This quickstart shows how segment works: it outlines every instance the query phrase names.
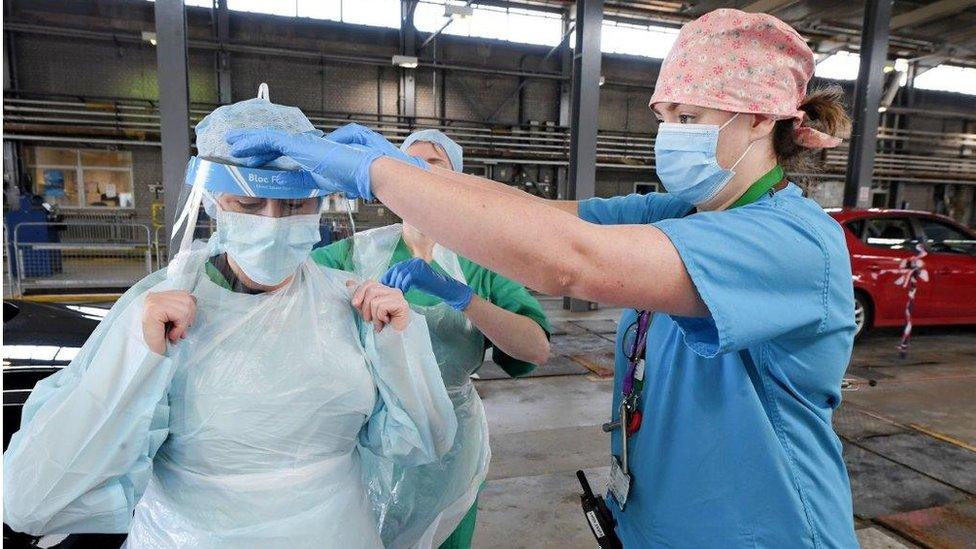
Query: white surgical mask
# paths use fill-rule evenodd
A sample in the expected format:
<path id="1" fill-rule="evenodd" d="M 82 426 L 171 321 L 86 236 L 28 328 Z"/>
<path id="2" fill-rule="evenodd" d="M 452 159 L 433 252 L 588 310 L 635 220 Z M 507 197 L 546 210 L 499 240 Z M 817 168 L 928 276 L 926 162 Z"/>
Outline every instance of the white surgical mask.
<path id="1" fill-rule="evenodd" d="M 319 229 L 319 214 L 298 215 L 283 217 L 270 217 L 226 211 L 217 207 L 217 241 L 222 250 L 226 252 L 251 280 L 266 286 L 274 286 L 293 275 L 301 263 L 307 259 L 313 246 L 321 239 Z"/>

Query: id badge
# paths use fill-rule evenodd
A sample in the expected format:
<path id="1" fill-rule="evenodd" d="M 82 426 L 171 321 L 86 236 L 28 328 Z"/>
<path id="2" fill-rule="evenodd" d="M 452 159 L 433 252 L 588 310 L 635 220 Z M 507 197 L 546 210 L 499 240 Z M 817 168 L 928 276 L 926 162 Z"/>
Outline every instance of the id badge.
<path id="1" fill-rule="evenodd" d="M 635 368 L 634 381 L 643 381 L 644 377 L 646 360 L 642 358 L 638 360 Z"/>
<path id="2" fill-rule="evenodd" d="M 608 489 L 614 497 L 622 511 L 624 507 L 628 496 L 631 480 L 630 475 L 624 472 L 617 457 L 611 455 L 611 464 L 608 482 Z"/>

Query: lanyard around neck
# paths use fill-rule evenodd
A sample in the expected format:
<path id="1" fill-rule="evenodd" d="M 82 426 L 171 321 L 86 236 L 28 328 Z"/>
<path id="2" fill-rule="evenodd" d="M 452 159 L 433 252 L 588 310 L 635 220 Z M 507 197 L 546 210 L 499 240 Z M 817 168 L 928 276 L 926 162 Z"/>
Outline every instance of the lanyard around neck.
<path id="1" fill-rule="evenodd" d="M 782 167 L 778 164 L 761 177 L 749 187 L 744 194 L 728 208 L 731 209 L 750 204 L 758 200 L 772 189 L 772 188 L 785 181 L 785 173 Z"/>

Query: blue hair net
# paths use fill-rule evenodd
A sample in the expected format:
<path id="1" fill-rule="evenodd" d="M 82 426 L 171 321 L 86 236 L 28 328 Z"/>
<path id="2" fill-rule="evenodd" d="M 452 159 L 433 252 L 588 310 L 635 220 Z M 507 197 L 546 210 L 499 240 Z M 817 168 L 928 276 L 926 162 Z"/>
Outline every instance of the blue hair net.
<path id="1" fill-rule="evenodd" d="M 411 145 L 417 142 L 428 142 L 436 144 L 443 148 L 452 166 L 454 171 L 461 172 L 463 169 L 463 148 L 441 131 L 436 129 L 423 129 L 415 132 L 407 136 L 400 148 L 403 152 Z"/>
<path id="2" fill-rule="evenodd" d="M 258 168 L 248 168 L 240 165 L 241 160 L 231 155 L 231 147 L 226 141 L 227 131 L 238 129 L 268 129 L 296 133 L 306 133 L 322 136 L 322 132 L 316 129 L 299 108 L 275 104 L 268 99 L 268 86 L 262 83 L 259 88 L 258 97 L 218 107 L 202 119 L 195 127 L 198 156 L 190 158 L 184 182 L 189 189 L 197 179 L 204 180 L 203 186 L 207 192 L 200 198 L 208 215 L 215 217 L 213 194 L 225 193 L 273 198 L 304 198 L 324 196 L 310 176 L 303 171 L 298 163 L 287 157 L 280 157 Z"/>
<path id="3" fill-rule="evenodd" d="M 225 138 L 227 132 L 234 129 L 265 129 L 278 130 L 295 133 L 311 133 L 322 136 L 321 131 L 315 129 L 309 120 L 299 108 L 271 103 L 267 98 L 260 97 L 218 107 L 206 116 L 195 128 L 198 157 L 223 164 L 238 165 L 239 161 L 231 153 Z M 299 170 L 300 166 L 288 157 L 280 157 L 262 167 L 266 169 L 289 171 Z"/>

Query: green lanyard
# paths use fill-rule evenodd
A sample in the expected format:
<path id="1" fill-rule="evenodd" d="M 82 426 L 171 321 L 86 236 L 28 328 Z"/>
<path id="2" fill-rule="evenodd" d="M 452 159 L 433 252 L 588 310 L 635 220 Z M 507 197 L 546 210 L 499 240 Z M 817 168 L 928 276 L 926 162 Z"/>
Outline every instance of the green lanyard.
<path id="1" fill-rule="evenodd" d="M 731 209 L 750 204 L 756 201 L 785 179 L 785 174 L 783 168 L 778 164 L 752 184 L 746 192 L 727 209 Z"/>

